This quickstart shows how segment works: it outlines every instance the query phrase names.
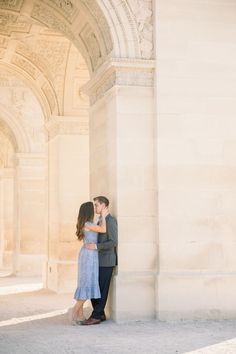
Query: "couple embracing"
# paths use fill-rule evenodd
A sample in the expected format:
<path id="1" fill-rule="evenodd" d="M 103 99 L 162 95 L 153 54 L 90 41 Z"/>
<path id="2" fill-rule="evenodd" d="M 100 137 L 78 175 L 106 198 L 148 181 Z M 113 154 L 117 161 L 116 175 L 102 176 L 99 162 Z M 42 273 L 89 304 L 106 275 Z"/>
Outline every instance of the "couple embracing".
<path id="1" fill-rule="evenodd" d="M 76 302 L 72 310 L 72 324 L 92 325 L 100 323 L 107 319 L 104 311 L 107 300 L 113 269 L 117 264 L 117 255 L 116 251 L 117 243 L 117 224 L 116 220 L 109 212 L 109 200 L 103 196 L 94 197 L 94 203 L 90 202 L 83 203 L 80 208 L 76 228 L 76 234 L 79 240 L 83 240 L 83 246 L 80 251 L 78 261 L 78 285 L 74 295 Z M 93 311 L 89 318 L 85 319 L 83 312 L 83 305 L 87 299 L 91 300 Z M 94 212 L 99 215 L 98 223 L 94 223 Z"/>

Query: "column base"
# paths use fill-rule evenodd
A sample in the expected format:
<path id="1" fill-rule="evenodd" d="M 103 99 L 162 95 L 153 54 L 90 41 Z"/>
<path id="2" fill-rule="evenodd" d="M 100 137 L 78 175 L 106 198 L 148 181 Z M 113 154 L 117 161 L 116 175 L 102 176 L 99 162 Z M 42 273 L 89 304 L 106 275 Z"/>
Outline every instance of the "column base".
<path id="1" fill-rule="evenodd" d="M 76 289 L 77 283 L 77 262 L 61 261 L 51 260 L 46 263 L 43 279 L 44 287 L 49 289 L 58 293 L 74 293 Z M 46 275 L 44 274 L 46 270 Z"/>
<path id="2" fill-rule="evenodd" d="M 111 286 L 111 315 L 114 320 L 118 322 L 126 321 L 145 320 L 155 319 L 155 278 L 154 274 L 150 273 L 135 273 L 131 272 L 129 273 L 120 273 L 114 276 Z"/>
<path id="3" fill-rule="evenodd" d="M 236 299 L 235 295 L 236 291 L 236 273 L 182 273 L 178 274 L 170 273 L 161 273 L 157 278 L 157 286 L 158 290 L 157 297 L 158 309 L 157 318 L 161 320 L 200 319 L 212 319 L 216 320 L 225 319 L 236 319 Z"/>
<path id="4" fill-rule="evenodd" d="M 15 253 L 12 251 L 4 251 L 2 254 L 2 268 L 5 269 L 9 270 L 13 270 L 15 262 L 14 256 L 15 258 Z"/>
<path id="5" fill-rule="evenodd" d="M 17 256 L 17 270 L 16 268 L 17 275 L 26 276 L 33 276 L 42 277 L 43 265 L 45 261 L 45 255 L 24 254 L 23 254 L 21 254 Z"/>

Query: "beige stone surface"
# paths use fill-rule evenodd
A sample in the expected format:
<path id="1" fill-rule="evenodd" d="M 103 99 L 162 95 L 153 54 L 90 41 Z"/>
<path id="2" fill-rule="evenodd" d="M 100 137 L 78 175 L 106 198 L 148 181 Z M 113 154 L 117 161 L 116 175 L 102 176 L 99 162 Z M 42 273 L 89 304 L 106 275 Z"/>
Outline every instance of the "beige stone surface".
<path id="1" fill-rule="evenodd" d="M 235 241 L 234 237 L 235 193 L 235 183 L 234 152 L 230 151 L 235 137 L 235 125 L 232 118 L 235 110 L 232 103 L 235 98 L 235 66 L 236 52 L 231 33 L 236 27 L 235 6 L 233 2 L 200 2 L 192 0 L 178 2 L 178 6 L 172 1 L 159 1 L 156 7 L 157 33 L 156 39 L 157 45 L 157 86 L 156 90 L 158 126 L 157 125 L 158 204 L 159 274 L 157 278 L 157 310 L 160 318 L 222 318 L 235 316 L 233 291 L 235 280 Z"/>
<path id="2" fill-rule="evenodd" d="M 62 292 L 70 291 L 75 277 L 78 252 L 81 246 L 78 242 L 75 234 L 77 218 L 80 204 L 89 199 L 89 146 L 88 135 L 80 133 L 80 126 L 78 120 L 71 119 L 70 117 L 66 117 L 58 123 L 59 134 L 51 138 L 48 143 L 49 155 L 49 215 L 48 254 L 47 266 L 43 269 L 49 274 L 43 276 L 46 281 L 45 286 L 55 291 Z M 49 135 L 54 128 L 54 125 L 49 126 Z M 66 124 L 68 121 L 68 128 Z"/>
<path id="3" fill-rule="evenodd" d="M 107 195 L 111 203 L 111 213 L 118 219 L 119 233 L 119 265 L 115 272 L 109 300 L 110 311 L 116 320 L 166 318 L 235 318 L 234 286 L 236 266 L 235 217 L 236 208 L 235 127 L 236 49 L 235 45 L 236 7 L 235 1 L 193 0 L 155 0 L 51 1 L 5 0 L 0 3 L 0 270 L 31 276 L 42 276 L 44 287 L 60 293 L 73 291 L 77 275 L 77 259 L 81 244 L 77 242 L 75 235 L 76 221 L 80 204 L 98 195 Z"/>

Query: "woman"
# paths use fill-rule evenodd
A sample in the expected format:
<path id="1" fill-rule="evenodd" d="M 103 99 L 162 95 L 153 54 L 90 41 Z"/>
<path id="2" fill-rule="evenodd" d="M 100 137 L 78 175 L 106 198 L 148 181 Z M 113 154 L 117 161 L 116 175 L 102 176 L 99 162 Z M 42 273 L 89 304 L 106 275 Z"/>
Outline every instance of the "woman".
<path id="1" fill-rule="evenodd" d="M 83 305 L 86 300 L 99 298 L 101 297 L 98 279 L 99 270 L 98 255 L 98 250 L 91 251 L 86 249 L 86 244 L 92 241 L 97 244 L 98 233 L 106 233 L 106 222 L 105 218 L 106 212 L 106 207 L 102 212 L 102 216 L 101 225 L 97 225 L 93 222 L 94 216 L 94 206 L 92 202 L 86 202 L 81 205 L 79 212 L 77 223 L 77 227 L 76 234 L 79 240 L 83 240 L 84 243 L 79 254 L 78 263 L 79 272 L 78 273 L 78 286 L 75 292 L 74 297 L 76 303 L 72 310 L 72 324 L 74 325 L 78 324 L 85 319 L 83 313 Z"/>

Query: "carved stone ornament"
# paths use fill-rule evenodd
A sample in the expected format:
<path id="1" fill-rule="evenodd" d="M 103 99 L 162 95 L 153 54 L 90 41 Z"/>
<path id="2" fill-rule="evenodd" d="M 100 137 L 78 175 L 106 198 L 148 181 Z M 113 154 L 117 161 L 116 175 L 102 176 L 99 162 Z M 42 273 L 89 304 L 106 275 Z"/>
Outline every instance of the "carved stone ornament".
<path id="1" fill-rule="evenodd" d="M 113 45 L 109 27 L 105 17 L 104 14 L 101 9 L 98 5 L 97 1 L 93 0 L 80 0 L 88 10 L 96 21 L 99 27 L 101 35 L 104 39 L 104 46 L 105 44 L 107 54 L 111 52 L 113 48 Z"/>
<path id="2" fill-rule="evenodd" d="M 153 17 L 152 0 L 127 0 L 136 22 L 139 36 L 139 40 L 141 55 L 142 58 L 149 59 L 153 58 L 154 55 L 153 50 Z"/>
<path id="3" fill-rule="evenodd" d="M 43 72 L 46 77 L 50 80 L 52 80 L 52 76 L 49 69 L 47 65 L 47 62 L 43 61 L 41 56 L 34 52 L 32 52 L 30 48 L 26 45 L 22 43 L 21 43 L 17 46 L 16 51 L 16 53 L 21 55 L 27 59 L 33 64 L 42 72 Z"/>
<path id="4" fill-rule="evenodd" d="M 90 98 L 90 104 L 93 105 L 98 100 L 102 98 L 108 90 L 109 90 L 114 86 L 131 86 L 136 87 L 140 86 L 145 87 L 154 87 L 154 68 L 155 64 L 154 61 L 146 60 L 137 60 L 132 61 L 126 60 L 122 60 L 114 59 L 117 61 L 115 63 L 111 63 L 109 67 L 104 67 L 104 72 L 103 70 L 96 76 L 87 83 L 83 88 L 84 92 L 88 94 Z"/>
<path id="5" fill-rule="evenodd" d="M 9 41 L 7 38 L 3 37 L 0 36 L 0 48 L 7 48 Z"/>
<path id="6" fill-rule="evenodd" d="M 44 76 L 46 80 L 45 81 L 49 82 L 53 90 L 57 97 L 58 101 L 60 105 L 60 110 L 62 110 L 63 97 L 64 91 L 64 75 L 66 67 L 68 54 L 70 46 L 70 42 L 66 39 L 62 37 L 57 38 L 47 39 L 42 37 L 32 42 L 30 47 L 24 43 L 19 44 L 16 49 L 17 54 L 19 54 L 24 57 L 20 62 L 18 58 L 17 62 L 16 64 L 16 59 L 14 56 L 14 63 L 23 69 L 34 78 L 36 77 L 36 72 L 34 72 L 34 67 L 38 69 Z M 55 99 L 52 99 L 54 95 L 49 85 L 43 86 L 43 91 L 47 97 L 51 109 L 51 113 L 54 112 L 55 106 Z M 24 63 L 24 58 L 25 58 L 34 65 L 27 66 L 25 61 Z"/>
<path id="7" fill-rule="evenodd" d="M 22 86 L 23 88 L 23 83 L 21 83 L 18 79 L 17 81 L 12 79 L 13 78 L 10 78 L 8 74 L 1 71 L 0 72 L 0 88 L 3 87 L 12 87 L 17 86 L 15 87 Z"/>
<path id="8" fill-rule="evenodd" d="M 53 77 L 57 74 L 64 71 L 67 61 L 67 57 L 70 44 L 69 41 L 65 40 L 64 41 L 61 37 L 61 40 L 54 40 L 56 39 L 51 40 L 47 39 L 39 40 L 36 41 L 34 51 L 41 59 L 42 60 L 43 59 L 48 68 L 52 74 L 52 78 Z"/>
<path id="9" fill-rule="evenodd" d="M 20 57 L 16 55 L 15 54 L 12 58 L 12 63 L 14 64 L 25 71 L 26 72 L 34 79 L 36 79 L 36 72 L 37 72 L 36 68 L 32 66 L 29 62 Z"/>
<path id="10" fill-rule="evenodd" d="M 82 41 L 88 52 L 91 59 L 91 62 L 93 70 L 95 70 L 102 62 L 102 56 L 100 48 L 99 43 L 89 24 L 86 24 L 86 25 L 80 33 L 80 37 Z"/>
<path id="11" fill-rule="evenodd" d="M 71 0 L 43 0 L 43 2 L 56 9 L 68 22 L 72 23 L 72 22 L 78 11 Z"/>
<path id="12" fill-rule="evenodd" d="M 55 96 L 53 92 L 51 87 L 50 87 L 48 83 L 44 83 L 41 89 L 43 90 L 41 91 L 43 91 L 48 102 L 50 107 L 51 113 L 53 113 L 55 108 L 56 108 Z"/>
<path id="13" fill-rule="evenodd" d="M 18 15 L 13 14 L 1 11 L 0 14 L 0 34 L 6 35 L 10 35 L 13 32 L 18 32 L 27 33 L 30 31 L 31 25 L 24 20 L 18 17 Z"/>
<path id="14" fill-rule="evenodd" d="M 35 4 L 32 11 L 31 16 L 35 19 L 49 27 L 62 33 L 74 42 L 75 39 L 73 32 L 70 29 L 69 23 L 64 20 L 64 21 L 56 15 L 52 8 L 48 7 L 40 3 Z"/>
<path id="15" fill-rule="evenodd" d="M 24 0 L 0 0 L 0 8 L 3 9 L 11 10 L 12 8 L 14 11 L 18 11 L 20 10 Z"/>
<path id="16" fill-rule="evenodd" d="M 89 125 L 88 120 L 87 118 L 83 119 L 75 117 L 57 116 L 53 116 L 55 117 L 51 117 L 49 121 L 47 122 L 46 127 L 49 133 L 49 140 L 53 138 L 58 135 L 88 135 L 89 133 Z"/>
<path id="17" fill-rule="evenodd" d="M 90 91 L 90 105 L 92 105 L 94 104 L 105 95 L 106 92 L 113 87 L 116 83 L 116 74 L 114 71 L 101 85 Z"/>
<path id="18" fill-rule="evenodd" d="M 2 127 L 0 123 L 0 147 L 1 145 L 0 154 L 0 168 L 10 168 L 14 166 L 14 149 L 10 139 L 6 132 L 2 131 Z"/>
<path id="19" fill-rule="evenodd" d="M 4 136 L 6 140 L 8 140 L 14 150 L 17 150 L 17 143 L 15 138 L 12 132 L 6 124 L 1 120 L 1 116 L 0 119 L 0 133 Z M 0 145 L 1 147 L 1 143 Z"/>
<path id="20" fill-rule="evenodd" d="M 34 95 L 32 91 L 28 88 L 24 82 L 18 79 L 13 75 L 2 70 L 0 73 L 0 103 L 2 108 L 0 114 L 6 112 L 9 116 L 11 120 L 17 122 L 15 123 L 21 127 L 20 130 L 25 133 L 19 133 L 22 148 L 26 143 L 32 152 L 37 152 L 44 151 L 45 145 L 45 133 L 43 129 L 44 123 L 44 116 L 40 105 L 37 99 Z M 23 58 L 17 58 L 21 60 Z"/>

